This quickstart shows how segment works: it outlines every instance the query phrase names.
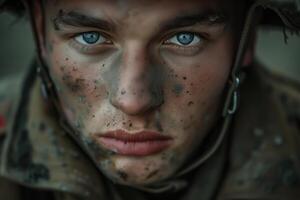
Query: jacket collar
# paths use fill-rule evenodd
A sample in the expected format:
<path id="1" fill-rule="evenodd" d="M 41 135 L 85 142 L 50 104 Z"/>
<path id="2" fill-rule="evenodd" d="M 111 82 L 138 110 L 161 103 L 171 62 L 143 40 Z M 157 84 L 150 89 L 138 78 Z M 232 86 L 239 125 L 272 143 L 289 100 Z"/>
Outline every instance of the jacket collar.
<path id="1" fill-rule="evenodd" d="M 87 157 L 66 133 L 61 128 L 51 112 L 51 109 L 42 97 L 40 87 L 41 83 L 37 76 L 33 68 L 26 77 L 22 84 L 22 90 L 14 114 L 14 118 L 11 123 L 5 139 L 1 157 L 1 175 L 23 185 L 39 189 L 47 189 L 75 194 L 86 198 L 93 199 L 93 198 L 104 199 L 105 189 L 102 176 Z"/>

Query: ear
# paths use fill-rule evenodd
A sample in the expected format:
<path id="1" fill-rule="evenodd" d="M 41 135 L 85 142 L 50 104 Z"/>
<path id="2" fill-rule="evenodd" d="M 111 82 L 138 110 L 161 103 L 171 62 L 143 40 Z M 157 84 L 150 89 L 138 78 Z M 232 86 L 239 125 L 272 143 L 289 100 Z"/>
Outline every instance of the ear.
<path id="1" fill-rule="evenodd" d="M 251 38 L 249 44 L 244 56 L 243 62 L 243 66 L 251 66 L 253 63 L 255 54 L 256 44 L 256 37 L 257 37 L 255 33 L 252 38 L 251 36 Z"/>

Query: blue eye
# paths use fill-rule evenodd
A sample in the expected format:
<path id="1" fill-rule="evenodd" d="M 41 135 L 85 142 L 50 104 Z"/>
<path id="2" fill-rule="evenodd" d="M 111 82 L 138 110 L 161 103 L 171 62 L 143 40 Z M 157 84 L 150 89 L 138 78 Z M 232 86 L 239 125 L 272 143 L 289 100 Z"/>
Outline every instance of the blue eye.
<path id="1" fill-rule="evenodd" d="M 89 44 L 93 44 L 97 42 L 98 41 L 100 36 L 99 33 L 95 32 L 86 32 L 88 33 L 83 33 L 82 36 L 83 40 L 87 43 Z"/>
<path id="2" fill-rule="evenodd" d="M 176 35 L 177 39 L 181 44 L 186 45 L 190 44 L 194 39 L 194 34 L 190 33 L 180 33 L 182 34 L 178 34 Z"/>
<path id="3" fill-rule="evenodd" d="M 106 38 L 105 38 L 98 32 L 84 32 L 86 33 L 82 33 L 75 37 L 75 40 L 80 43 L 86 45 L 93 45 L 106 42 Z"/>
<path id="4" fill-rule="evenodd" d="M 201 37 L 194 33 L 186 32 L 182 32 L 184 33 L 179 33 L 174 36 L 167 41 L 169 43 L 170 43 L 182 46 L 190 46 L 195 45 L 201 42 Z"/>

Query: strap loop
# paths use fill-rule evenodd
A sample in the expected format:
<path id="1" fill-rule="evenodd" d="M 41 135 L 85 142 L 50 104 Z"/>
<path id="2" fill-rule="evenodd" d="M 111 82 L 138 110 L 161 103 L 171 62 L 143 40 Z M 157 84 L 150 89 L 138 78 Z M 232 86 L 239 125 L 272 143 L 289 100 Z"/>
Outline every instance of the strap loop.
<path id="1" fill-rule="evenodd" d="M 237 91 L 240 84 L 240 80 L 238 76 L 237 78 L 236 76 L 235 81 L 233 86 L 235 87 L 235 91 L 234 89 L 231 100 L 231 106 L 228 108 L 227 113 L 227 114 L 232 115 L 237 111 L 238 103 L 238 91 Z"/>

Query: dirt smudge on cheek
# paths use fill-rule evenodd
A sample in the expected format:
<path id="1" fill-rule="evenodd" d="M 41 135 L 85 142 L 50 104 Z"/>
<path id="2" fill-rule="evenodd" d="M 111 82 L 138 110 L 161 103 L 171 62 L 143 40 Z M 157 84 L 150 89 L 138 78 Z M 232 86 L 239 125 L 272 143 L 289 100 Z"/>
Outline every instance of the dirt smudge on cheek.
<path id="1" fill-rule="evenodd" d="M 81 78 L 77 78 L 73 79 L 75 78 L 73 77 L 69 74 L 64 74 L 62 78 L 62 79 L 65 84 L 73 93 L 77 93 L 82 91 L 82 90 L 86 88 L 87 84 L 85 79 Z"/>
<path id="2" fill-rule="evenodd" d="M 77 79 L 74 80 L 76 81 L 72 82 L 74 83 L 70 85 L 72 90 L 73 91 L 75 92 L 80 91 L 86 87 L 87 86 L 86 83 L 85 79 L 79 78 Z"/>
<path id="3" fill-rule="evenodd" d="M 91 136 L 86 136 L 81 133 L 82 134 L 78 134 L 78 136 L 80 139 L 80 141 L 84 147 L 91 156 L 95 162 L 98 168 L 102 168 L 106 170 L 110 170 L 115 168 L 115 164 L 112 159 L 112 155 L 113 157 L 116 153 L 112 151 L 105 149 L 97 142 L 95 141 L 96 137 L 89 135 Z M 122 174 L 123 178 L 127 175 Z"/>
<path id="4" fill-rule="evenodd" d="M 120 178 L 124 181 L 127 181 L 128 177 L 128 174 L 124 173 L 126 172 L 120 171 L 118 169 L 117 173 Z"/>
<path id="5" fill-rule="evenodd" d="M 149 174 L 146 178 L 146 180 L 150 179 L 156 175 L 159 171 L 160 170 L 155 170 Z"/>
<path id="6" fill-rule="evenodd" d="M 177 166 L 178 164 L 178 155 L 180 155 L 181 151 L 180 153 L 178 149 L 177 149 L 172 152 L 165 153 L 161 156 L 161 160 L 164 162 L 168 162 L 171 166 L 174 165 L 172 166 Z"/>
<path id="7" fill-rule="evenodd" d="M 190 106 L 194 105 L 194 102 L 193 101 L 189 101 L 188 104 L 188 106 Z"/>
<path id="8" fill-rule="evenodd" d="M 160 121 L 160 117 L 158 112 L 156 112 L 155 115 L 155 125 L 158 131 L 163 132 L 164 130 Z"/>
<path id="9" fill-rule="evenodd" d="M 65 66 L 60 66 L 60 70 L 62 73 L 65 72 Z"/>
<path id="10" fill-rule="evenodd" d="M 177 96 L 179 96 L 182 92 L 184 90 L 184 86 L 180 84 L 174 84 L 172 88 L 172 92 Z"/>
<path id="11" fill-rule="evenodd" d="M 100 145 L 101 144 L 99 144 L 93 140 L 92 139 L 84 138 L 83 141 L 85 145 L 95 156 L 97 158 L 100 160 L 104 160 L 109 158 L 111 156 L 116 154 L 116 153 L 110 150 L 103 149 Z"/>
<path id="12" fill-rule="evenodd" d="M 53 47 L 55 43 L 56 42 L 52 41 L 51 42 L 47 44 L 47 48 L 50 53 L 53 53 Z"/>

